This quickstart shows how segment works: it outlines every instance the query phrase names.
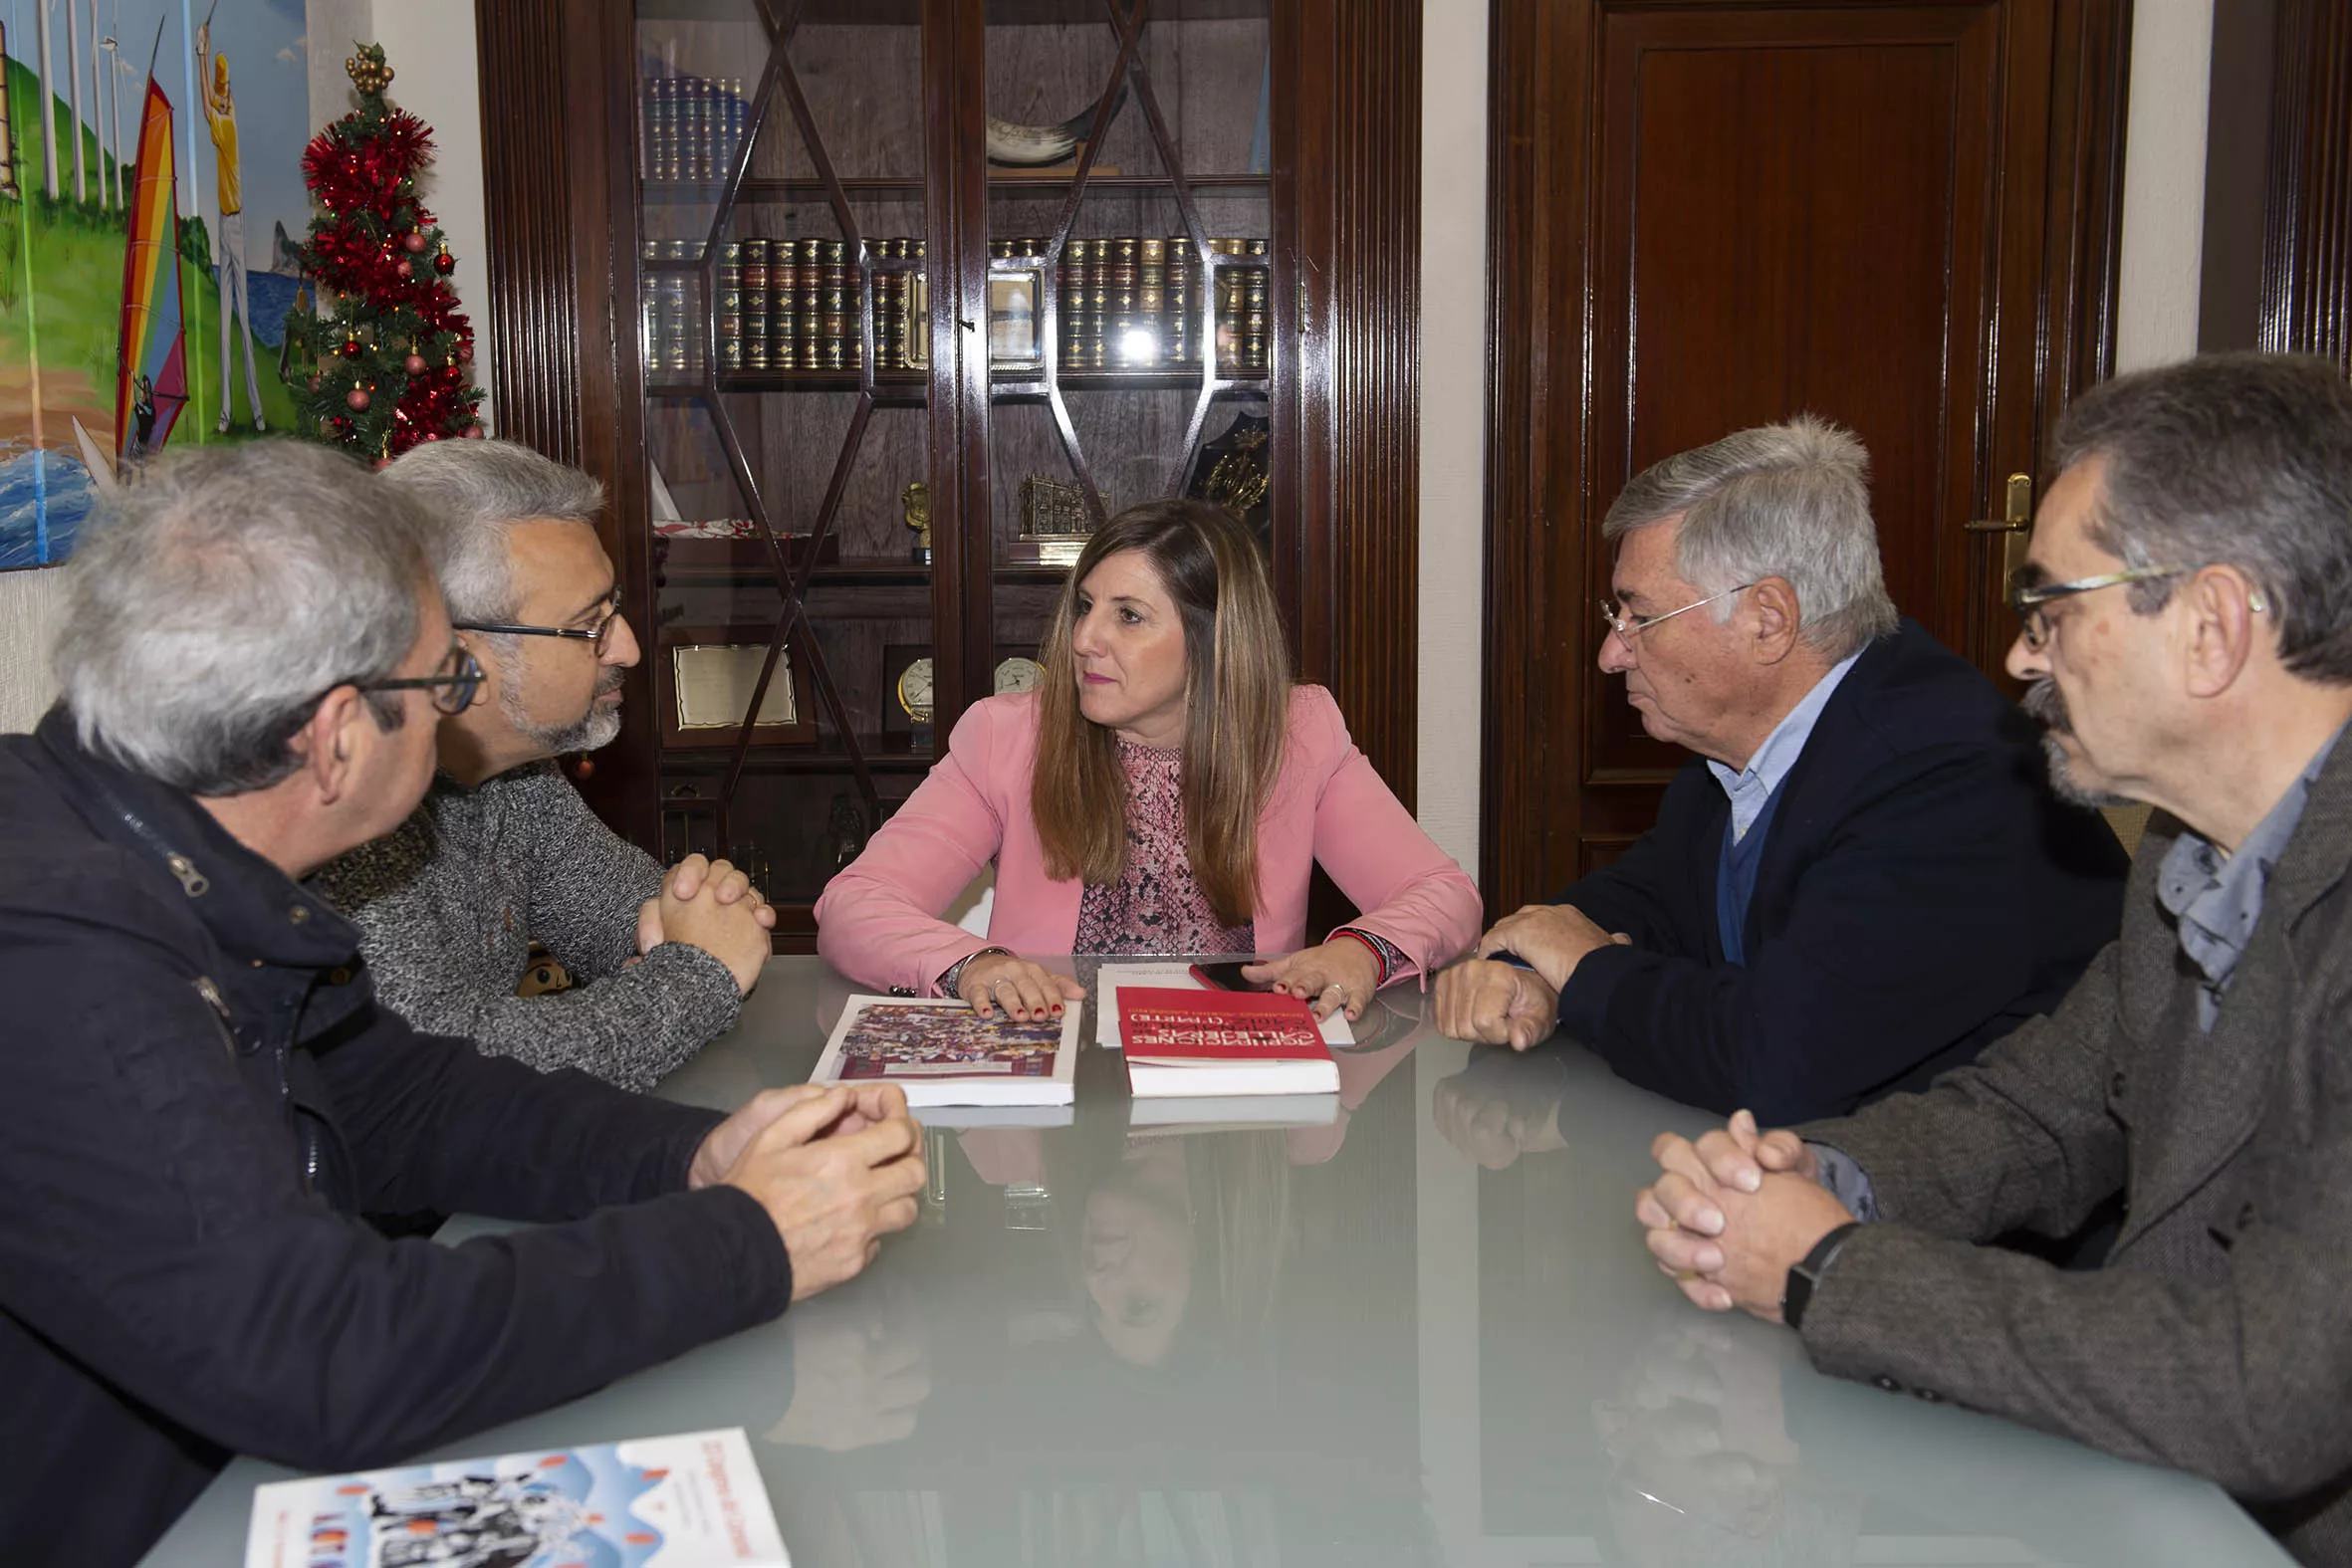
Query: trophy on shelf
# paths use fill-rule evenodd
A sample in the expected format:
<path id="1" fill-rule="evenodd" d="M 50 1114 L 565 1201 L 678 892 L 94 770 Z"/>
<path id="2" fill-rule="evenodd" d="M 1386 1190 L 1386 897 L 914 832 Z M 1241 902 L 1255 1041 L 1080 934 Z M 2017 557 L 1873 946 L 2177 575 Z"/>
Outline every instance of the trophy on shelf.
<path id="1" fill-rule="evenodd" d="M 910 558 L 917 565 L 930 566 L 933 558 L 931 533 L 930 502 L 927 483 L 918 480 L 908 483 L 900 493 L 905 526 L 916 533 L 916 541 L 910 551 Z"/>
<path id="2" fill-rule="evenodd" d="M 1019 488 L 1023 530 L 1011 547 L 1009 560 L 1014 563 L 1068 567 L 1076 563 L 1092 532 L 1083 494 L 1077 485 L 1033 475 L 1022 482 Z"/>

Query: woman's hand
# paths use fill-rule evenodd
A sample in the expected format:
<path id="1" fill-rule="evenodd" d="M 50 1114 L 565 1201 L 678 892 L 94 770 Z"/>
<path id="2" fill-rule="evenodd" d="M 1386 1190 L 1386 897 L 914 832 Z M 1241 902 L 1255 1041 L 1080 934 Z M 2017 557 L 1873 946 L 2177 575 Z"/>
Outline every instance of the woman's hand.
<path id="1" fill-rule="evenodd" d="M 1084 989 L 1070 978 L 1057 974 L 1036 963 L 1005 953 L 985 953 L 968 962 L 958 980 L 958 994 L 984 1018 L 991 1017 L 1000 1006 L 1017 1021 L 1060 1015 L 1065 1003 L 1076 1002 L 1084 997 Z"/>
<path id="2" fill-rule="evenodd" d="M 1275 993 L 1295 996 L 1307 1001 L 1318 1023 L 1343 1007 L 1348 1021 L 1356 1021 L 1378 987 L 1379 965 L 1362 943 L 1343 936 L 1281 959 L 1244 967 L 1243 976 L 1252 981 L 1272 981 Z"/>

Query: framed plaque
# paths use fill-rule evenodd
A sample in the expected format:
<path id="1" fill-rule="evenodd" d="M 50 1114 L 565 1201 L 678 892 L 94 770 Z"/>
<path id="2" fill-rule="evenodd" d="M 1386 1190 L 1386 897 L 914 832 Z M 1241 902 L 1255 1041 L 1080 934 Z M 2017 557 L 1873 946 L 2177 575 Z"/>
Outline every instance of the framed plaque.
<path id="1" fill-rule="evenodd" d="M 992 267 L 986 279 L 990 359 L 992 368 L 1039 368 L 1045 360 L 1040 330 L 1043 268 L 1034 262 L 1024 266 Z"/>
<path id="2" fill-rule="evenodd" d="M 665 628 L 655 684 L 664 744 L 675 747 L 724 747 L 736 744 L 769 649 L 773 628 L 759 626 Z M 808 676 L 789 645 L 780 652 L 751 737 L 755 746 L 815 744 L 817 733 Z"/>

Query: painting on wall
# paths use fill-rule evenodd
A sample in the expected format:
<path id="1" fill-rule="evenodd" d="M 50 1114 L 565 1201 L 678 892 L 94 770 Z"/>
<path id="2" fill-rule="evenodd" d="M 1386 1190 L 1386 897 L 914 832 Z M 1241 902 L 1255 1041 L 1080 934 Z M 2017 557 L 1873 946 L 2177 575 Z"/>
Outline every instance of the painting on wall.
<path id="1" fill-rule="evenodd" d="M 293 425 L 285 317 L 312 304 L 297 258 L 312 212 L 299 161 L 311 131 L 303 0 L 0 0 L 0 570 L 62 562 L 103 482 L 135 480 L 148 460 L 165 449 L 286 431 Z"/>

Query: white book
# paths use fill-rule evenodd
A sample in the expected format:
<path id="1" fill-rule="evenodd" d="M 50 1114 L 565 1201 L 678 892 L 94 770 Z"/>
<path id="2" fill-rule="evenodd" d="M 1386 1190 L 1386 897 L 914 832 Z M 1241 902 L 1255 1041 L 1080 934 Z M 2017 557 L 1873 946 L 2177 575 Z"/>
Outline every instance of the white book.
<path id="1" fill-rule="evenodd" d="M 789 1568 L 790 1561 L 742 1428 L 563 1449 L 543 1450 L 267 1484 L 256 1487 L 245 1568 L 404 1568 L 408 1565 L 605 1563 L 638 1568 Z"/>
<path id="2" fill-rule="evenodd" d="M 961 1000 L 895 998 L 859 995 L 848 998 L 811 1082 L 889 1082 L 903 1088 L 911 1109 L 945 1106 L 1064 1106 L 1072 1104 L 1079 1008 L 1066 1006 L 1060 1017 L 1018 1021 L 1000 1010 L 986 1019 Z"/>
<path id="3" fill-rule="evenodd" d="M 1117 993 L 1120 987 L 1210 990 L 1192 974 L 1190 961 L 1102 964 L 1095 974 L 1095 1042 L 1101 1048 L 1120 1049 Z M 1343 1009 L 1335 1009 L 1319 1026 L 1325 1044 L 1344 1048 L 1354 1045 L 1354 1038 Z"/>
<path id="4" fill-rule="evenodd" d="M 1178 1096 L 1133 1099 L 1128 1121 L 1132 1129 L 1152 1128 L 1167 1131 L 1203 1132 L 1252 1128 L 1307 1128 L 1332 1125 L 1337 1119 L 1340 1102 L 1334 1093 L 1248 1096 Z"/>

